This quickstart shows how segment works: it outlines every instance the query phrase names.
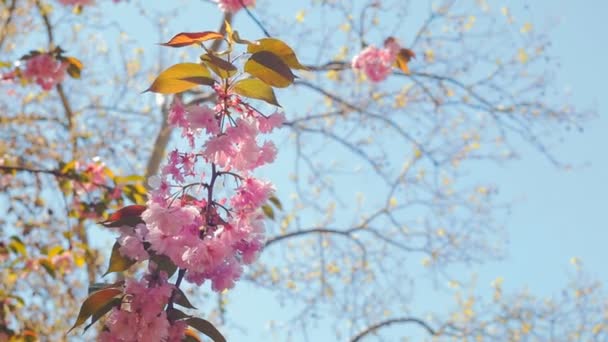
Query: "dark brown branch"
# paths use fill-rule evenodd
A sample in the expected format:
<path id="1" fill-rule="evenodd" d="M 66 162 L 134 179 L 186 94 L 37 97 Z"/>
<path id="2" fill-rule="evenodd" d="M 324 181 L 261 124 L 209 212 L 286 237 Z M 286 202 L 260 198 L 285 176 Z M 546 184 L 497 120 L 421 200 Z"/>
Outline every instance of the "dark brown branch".
<path id="1" fill-rule="evenodd" d="M 368 335 L 376 333 L 380 329 L 396 324 L 407 324 L 412 323 L 417 325 L 421 327 L 427 331 L 431 336 L 437 336 L 441 333 L 432 328 L 429 324 L 420 319 L 411 317 L 405 317 L 401 318 L 396 318 L 383 321 L 375 324 L 367 328 L 354 337 L 349 341 L 354 342 L 362 341 L 361 340 Z"/>
<path id="2" fill-rule="evenodd" d="M 263 32 L 265 35 L 265 36 L 270 38 L 271 36 L 264 26 L 263 25 L 257 18 L 249 9 L 247 6 L 245 6 L 242 0 L 239 0 L 240 3 L 247 14 L 256 24 Z"/>
<path id="3" fill-rule="evenodd" d="M 0 165 L 0 170 L 7 172 L 24 172 L 36 174 L 45 174 L 54 176 L 55 178 L 59 178 L 71 180 L 83 183 L 86 183 L 101 187 L 109 191 L 113 191 L 114 188 L 105 184 L 98 183 L 92 182 L 83 182 L 78 176 L 78 175 L 62 173 L 60 170 L 50 169 L 41 169 L 31 168 L 20 166 L 6 166 Z"/>

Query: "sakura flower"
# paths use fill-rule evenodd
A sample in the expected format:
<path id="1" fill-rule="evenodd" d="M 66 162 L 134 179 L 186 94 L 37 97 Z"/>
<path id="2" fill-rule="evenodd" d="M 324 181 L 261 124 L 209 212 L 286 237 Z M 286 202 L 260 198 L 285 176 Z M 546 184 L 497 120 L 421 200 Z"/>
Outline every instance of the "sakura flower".
<path id="1" fill-rule="evenodd" d="M 35 82 L 47 91 L 53 88 L 57 84 L 63 81 L 68 67 L 67 63 L 58 60 L 49 54 L 43 53 L 32 57 L 27 60 L 25 69 L 22 74 L 25 78 Z"/>
<path id="2" fill-rule="evenodd" d="M 389 49 L 380 49 L 373 46 L 369 46 L 361 51 L 359 55 L 355 56 L 352 62 L 352 68 L 362 70 L 369 79 L 373 82 L 379 82 L 387 78 L 391 72 L 391 68 L 395 61 L 396 57 Z"/>
<path id="3" fill-rule="evenodd" d="M 215 112 L 206 106 L 191 106 L 187 108 L 187 119 L 191 128 L 194 129 L 205 129 L 208 134 L 219 134 L 219 122 L 215 116 Z"/>
<path id="4" fill-rule="evenodd" d="M 243 5 L 248 7 L 250 6 L 254 6 L 255 4 L 255 0 L 215 0 L 216 3 L 218 3 L 218 7 L 223 11 L 225 12 L 234 13 L 241 9 Z"/>
<path id="5" fill-rule="evenodd" d="M 285 117 L 283 113 L 274 113 L 267 117 L 262 116 L 258 118 L 258 128 L 261 133 L 270 133 L 273 129 L 281 127 L 285 121 Z"/>

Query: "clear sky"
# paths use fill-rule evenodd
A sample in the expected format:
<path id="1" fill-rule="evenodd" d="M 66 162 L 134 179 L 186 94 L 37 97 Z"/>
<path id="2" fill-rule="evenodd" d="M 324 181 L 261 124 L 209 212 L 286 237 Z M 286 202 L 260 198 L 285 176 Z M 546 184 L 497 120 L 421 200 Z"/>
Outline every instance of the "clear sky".
<path id="1" fill-rule="evenodd" d="M 507 221 L 509 235 L 508 256 L 504 261 L 489 263 L 477 269 L 480 286 L 488 286 L 492 279 L 500 276 L 505 278 L 505 287 L 513 289 L 528 287 L 535 294 L 550 295 L 564 286 L 571 267 L 569 261 L 572 256 L 580 258 L 588 271 L 603 282 L 608 283 L 607 252 L 608 232 L 605 215 L 608 211 L 608 151 L 608 119 L 605 114 L 608 109 L 608 87 L 604 84 L 608 78 L 608 67 L 605 60 L 608 52 L 606 35 L 608 31 L 606 16 L 608 12 L 608 1 L 600 0 L 579 1 L 563 0 L 495 1 L 516 8 L 528 7 L 527 13 L 536 26 L 558 24 L 551 32 L 552 46 L 548 52 L 562 60 L 556 79 L 561 88 L 572 90 L 572 102 L 583 108 L 596 108 L 598 118 L 585 125 L 584 132 L 564 132 L 564 141 L 552 150 L 559 159 L 574 165 L 570 171 L 558 169 L 529 145 L 519 143 L 518 150 L 522 158 L 502 166 L 485 165 L 478 171 L 483 178 L 493 177 L 503 200 L 517 200 Z M 235 310 L 232 317 L 242 322 L 242 327 L 255 331 L 269 319 L 279 319 L 290 309 L 279 309 L 280 305 L 262 293 L 254 298 L 250 296 L 252 288 L 242 281 L 230 296 L 230 310 Z M 258 336 L 235 330 L 230 332 L 237 341 L 256 341 Z M 286 7 L 285 17 L 295 17 L 293 5 L 277 0 L 266 2 Z M 211 24 L 198 27 L 188 22 L 182 31 L 210 29 L 219 21 L 214 19 Z M 243 13 L 239 15 L 239 23 L 257 33 Z M 432 293 L 426 297 L 418 298 L 420 302 L 433 302 Z M 317 337 L 321 340 L 329 340 L 321 330 Z M 399 330 L 392 330 L 393 337 L 401 336 Z M 215 19 L 218 13 L 210 13 Z M 155 42 L 155 36 L 150 39 Z"/>

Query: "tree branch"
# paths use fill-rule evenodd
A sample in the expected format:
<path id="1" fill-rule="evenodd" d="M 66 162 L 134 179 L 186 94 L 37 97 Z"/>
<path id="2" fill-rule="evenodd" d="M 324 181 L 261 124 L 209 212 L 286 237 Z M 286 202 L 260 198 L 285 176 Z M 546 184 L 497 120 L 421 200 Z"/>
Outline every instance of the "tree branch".
<path id="1" fill-rule="evenodd" d="M 350 340 L 352 342 L 357 342 L 361 340 L 368 335 L 376 333 L 380 329 L 396 324 L 407 324 L 412 323 L 417 325 L 421 327 L 427 331 L 431 336 L 438 336 L 439 332 L 435 330 L 429 325 L 421 319 L 410 317 L 404 317 L 402 318 L 396 318 L 383 321 L 375 324 L 369 327 L 362 331 L 357 335 Z"/>

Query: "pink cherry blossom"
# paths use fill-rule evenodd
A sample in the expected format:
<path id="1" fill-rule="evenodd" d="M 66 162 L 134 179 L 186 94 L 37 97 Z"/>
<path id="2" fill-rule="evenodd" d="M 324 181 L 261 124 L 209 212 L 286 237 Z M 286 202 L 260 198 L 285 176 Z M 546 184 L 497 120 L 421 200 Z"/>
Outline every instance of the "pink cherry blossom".
<path id="1" fill-rule="evenodd" d="M 143 224 L 138 224 L 134 229 L 129 227 L 123 227 L 121 230 L 121 235 L 118 239 L 119 246 L 119 252 L 123 255 L 133 260 L 140 261 L 148 259 L 149 256 L 147 251 L 144 248 L 143 244 L 148 231 L 147 227 Z"/>
<path id="2" fill-rule="evenodd" d="M 379 82 L 384 80 L 390 75 L 392 67 L 395 61 L 396 55 L 393 55 L 389 49 L 380 49 L 373 46 L 369 46 L 363 50 L 352 60 L 352 69 L 362 70 L 369 79 L 373 82 Z"/>
<path id="3" fill-rule="evenodd" d="M 188 140 L 191 149 L 178 148 L 169 153 L 159 176 L 149 179 L 152 189 L 146 210 L 140 215 L 143 222 L 135 227 L 120 227 L 119 252 L 136 261 L 148 259 L 152 254 L 167 256 L 180 270 L 180 279 L 199 285 L 210 281 L 212 290 L 219 292 L 232 288 L 242 275 L 244 266 L 253 263 L 264 246 L 264 217 L 261 207 L 268 201 L 274 190 L 272 183 L 252 177 L 253 169 L 276 160 L 277 148 L 271 140 L 260 143 L 260 134 L 269 133 L 282 126 L 285 120 L 284 113 L 275 113 L 265 117 L 242 101 L 237 94 L 227 93 L 221 87 L 216 87 L 218 102 L 215 107 L 197 106 L 185 106 L 178 99 L 172 104 L 167 123 L 182 129 L 182 136 Z M 130 304 L 113 309 L 106 322 L 106 330 L 101 335 L 101 341 L 132 341 L 157 340 L 178 341 L 183 337 L 186 325 L 179 321 L 170 324 L 165 308 L 172 306 L 171 300 L 172 286 L 167 283 L 167 277 L 152 260 L 148 261 L 148 272 L 140 281 L 130 280 L 126 283 L 125 292 Z M 211 163 L 211 175 L 196 171 L 209 167 Z M 214 192 L 220 182 L 228 187 Z"/>
<path id="4" fill-rule="evenodd" d="M 255 4 L 255 0 L 215 0 L 216 3 L 218 3 L 218 7 L 223 11 L 225 12 L 234 13 L 241 9 L 243 5 L 248 7 L 250 6 L 254 6 Z"/>
<path id="5" fill-rule="evenodd" d="M 273 129 L 281 127 L 285 121 L 285 117 L 283 113 L 274 113 L 267 117 L 260 116 L 258 119 L 258 128 L 261 133 L 270 133 Z"/>
<path id="6" fill-rule="evenodd" d="M 53 88 L 57 84 L 63 81 L 68 67 L 67 63 L 58 60 L 48 53 L 43 53 L 32 57 L 27 60 L 25 69 L 22 74 L 25 78 L 35 82 L 47 91 Z"/>
<path id="7" fill-rule="evenodd" d="M 158 276 L 148 275 L 139 281 L 128 279 L 125 286 L 125 293 L 128 300 L 128 305 L 122 305 L 113 309 L 105 321 L 106 331 L 100 335 L 100 341 L 159 341 L 166 340 L 171 332 L 170 323 L 164 310 L 173 291 L 173 286 L 167 282 L 166 276 L 162 273 Z M 175 330 L 186 327 L 180 324 Z M 176 331 L 171 331 L 172 335 L 179 335 Z"/>
<path id="8" fill-rule="evenodd" d="M 187 108 L 187 119 L 189 122 L 189 126 L 193 129 L 205 129 L 208 134 L 218 134 L 220 129 L 219 122 L 216 117 L 215 112 L 206 106 L 192 106 Z"/>
<path id="9" fill-rule="evenodd" d="M 236 189 L 236 195 L 231 200 L 231 204 L 235 209 L 249 211 L 259 208 L 263 203 L 267 201 L 270 195 L 274 190 L 272 184 L 250 177 L 244 180 L 239 188 Z"/>

